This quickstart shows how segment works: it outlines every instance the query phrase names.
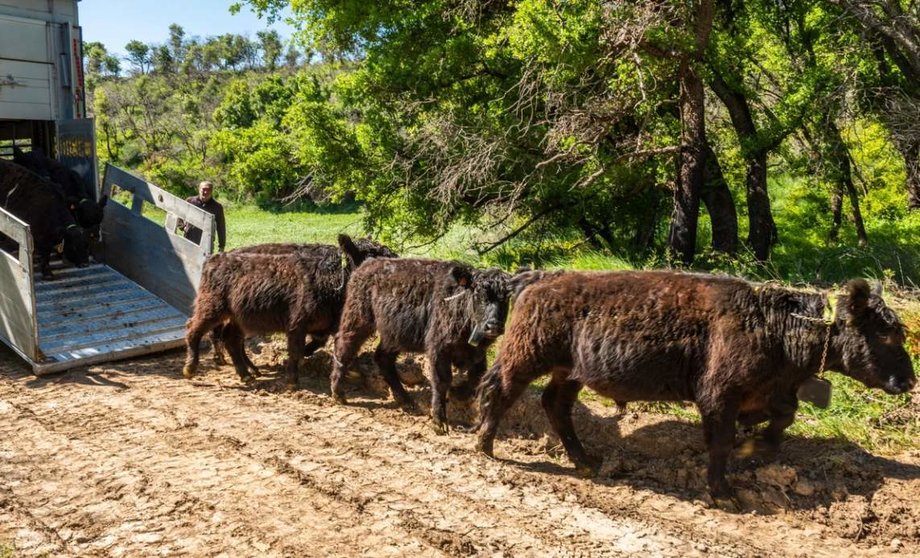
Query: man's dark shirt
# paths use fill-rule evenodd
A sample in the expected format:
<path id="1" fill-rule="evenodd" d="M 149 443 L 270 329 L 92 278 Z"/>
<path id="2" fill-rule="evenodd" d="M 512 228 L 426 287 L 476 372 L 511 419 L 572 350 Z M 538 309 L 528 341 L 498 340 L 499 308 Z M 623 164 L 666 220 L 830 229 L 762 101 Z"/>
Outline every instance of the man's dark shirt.
<path id="1" fill-rule="evenodd" d="M 212 197 L 209 201 L 204 202 L 197 196 L 193 196 L 186 199 L 186 201 L 214 215 L 217 230 L 218 244 L 218 250 L 223 252 L 225 245 L 226 235 L 224 213 L 222 205 Z M 188 223 L 183 226 L 184 237 L 191 241 L 200 244 L 202 234 L 202 230 Z"/>

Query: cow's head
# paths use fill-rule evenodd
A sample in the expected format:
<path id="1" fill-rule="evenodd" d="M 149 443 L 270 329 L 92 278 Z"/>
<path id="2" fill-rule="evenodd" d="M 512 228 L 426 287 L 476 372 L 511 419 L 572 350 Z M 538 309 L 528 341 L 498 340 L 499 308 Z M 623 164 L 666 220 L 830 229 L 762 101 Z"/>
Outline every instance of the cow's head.
<path id="1" fill-rule="evenodd" d="M 85 229 L 91 239 L 95 240 L 99 238 L 99 230 L 104 214 L 104 207 L 107 201 L 107 197 L 103 195 L 98 203 L 89 198 L 75 199 L 71 199 L 67 202 L 78 224 Z"/>
<path id="2" fill-rule="evenodd" d="M 82 267 L 87 265 L 89 261 L 89 249 L 85 231 L 74 223 L 66 227 L 63 232 L 63 256 L 70 262 L 75 265 Z"/>
<path id="3" fill-rule="evenodd" d="M 356 268 L 362 264 L 365 260 L 373 257 L 382 258 L 391 258 L 398 257 L 396 253 L 386 246 L 368 238 L 353 240 L 346 234 L 340 234 L 338 237 L 338 243 L 343 253 L 346 257 L 352 268 Z"/>
<path id="4" fill-rule="evenodd" d="M 450 268 L 448 282 L 454 292 L 459 289 L 458 293 L 447 298 L 470 294 L 467 305 L 469 321 L 472 325 L 472 331 L 468 341 L 470 345 L 477 346 L 484 340 L 493 340 L 503 333 L 508 311 L 508 301 L 511 290 L 510 284 L 511 276 L 498 268 L 483 269 L 474 269 L 458 263 Z"/>
<path id="5" fill-rule="evenodd" d="M 880 388 L 892 395 L 909 391 L 914 387 L 916 380 L 911 361 L 904 347 L 905 339 L 904 327 L 897 316 L 882 300 L 880 285 L 873 290 L 865 280 L 858 279 L 848 282 L 846 294 L 837 301 L 834 327 L 838 333 L 834 338 L 833 344 L 840 357 L 841 371 L 871 387 Z"/>

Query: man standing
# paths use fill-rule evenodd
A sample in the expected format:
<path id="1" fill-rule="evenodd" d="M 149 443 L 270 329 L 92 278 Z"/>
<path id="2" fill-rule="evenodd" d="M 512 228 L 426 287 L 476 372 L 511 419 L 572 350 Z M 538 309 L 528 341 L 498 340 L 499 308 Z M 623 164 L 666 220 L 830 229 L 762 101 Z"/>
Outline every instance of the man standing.
<path id="1" fill-rule="evenodd" d="M 218 251 L 223 253 L 225 246 L 226 235 L 224 213 L 222 205 L 213 198 L 213 184 L 209 181 L 204 181 L 199 184 L 199 195 L 186 198 L 186 201 L 214 215 L 216 224 L 218 240 Z M 185 238 L 200 245 L 202 230 L 188 223 L 184 223 L 182 226 Z"/>

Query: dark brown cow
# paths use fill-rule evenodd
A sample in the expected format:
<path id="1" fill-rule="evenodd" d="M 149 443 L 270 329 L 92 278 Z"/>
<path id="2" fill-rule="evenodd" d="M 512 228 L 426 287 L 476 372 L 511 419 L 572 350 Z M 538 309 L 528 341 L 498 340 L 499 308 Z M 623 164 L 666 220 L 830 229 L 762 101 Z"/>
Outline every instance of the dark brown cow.
<path id="1" fill-rule="evenodd" d="M 350 281 L 340 329 L 336 336 L 335 353 L 336 359 L 332 375 L 332 393 L 339 402 L 346 401 L 339 382 L 364 341 L 376 331 L 381 338 L 373 358 L 397 401 L 405 407 L 414 407 L 396 372 L 395 363 L 399 352 L 425 352 L 431 367 L 432 401 L 432 418 L 439 433 L 447 430 L 446 401 L 452 378 L 452 364 L 467 370 L 472 387 L 486 370 L 486 349 L 503 331 L 511 285 L 511 276 L 498 269 L 478 270 L 462 263 L 415 259 L 370 260 L 355 272 Z M 462 397 L 464 389 L 455 391 Z M 466 390 L 468 397 L 472 391 L 471 387 Z"/>
<path id="2" fill-rule="evenodd" d="M 76 172 L 59 161 L 49 158 L 39 149 L 26 153 L 14 147 L 14 162 L 26 168 L 48 180 L 59 187 L 77 223 L 94 237 L 98 239 L 98 230 L 103 218 L 103 209 L 106 204 L 107 199 L 104 195 L 97 204 L 91 186 Z"/>
<path id="3" fill-rule="evenodd" d="M 227 253 L 236 254 L 282 254 L 301 253 L 307 256 L 327 258 L 345 257 L 341 247 L 332 245 L 308 243 L 264 243 L 237 248 Z M 355 252 L 361 259 L 354 261 L 354 265 L 360 265 L 363 261 L 363 254 L 368 254 L 374 257 L 398 257 L 395 253 L 368 237 L 352 240 L 356 248 Z M 214 328 L 210 334 L 215 362 L 220 365 L 224 365 L 225 361 L 222 348 L 224 344 L 224 323 Z M 325 345 L 328 339 L 329 334 L 311 334 L 302 354 L 306 358 Z M 258 369 L 245 352 L 245 348 L 241 346 L 238 350 L 243 357 L 249 372 L 254 375 L 258 374 Z M 241 339 L 239 333 L 231 330 L 228 336 Z M 348 238 L 346 234 L 341 236 Z"/>
<path id="4" fill-rule="evenodd" d="M 75 221 L 68 208 L 65 200 L 57 187 L 38 175 L 19 165 L 0 159 L 0 206 L 20 219 L 30 225 L 35 251 L 38 256 L 43 279 L 49 280 L 53 278 L 50 266 L 50 253 L 60 247 L 65 258 L 74 265 L 86 266 L 89 259 L 89 250 L 84 231 Z"/>
<path id="5" fill-rule="evenodd" d="M 619 401 L 651 400 L 694 401 L 700 411 L 709 455 L 708 481 L 712 497 L 721 505 L 733 505 L 725 473 L 737 422 L 750 423 L 769 418 L 764 441 L 778 446 L 797 409 L 796 389 L 824 368 L 838 370 L 868 385 L 896 395 L 912 389 L 916 379 L 905 347 L 905 331 L 897 316 L 863 280 L 852 280 L 835 304 L 835 317 L 825 323 L 821 318 L 828 301 L 825 295 L 754 285 L 734 278 L 664 272 L 581 273 L 567 272 L 547 276 L 526 288 L 518 298 L 497 360 L 480 384 L 480 423 L 478 449 L 491 456 L 496 429 L 502 416 L 533 380 L 547 374 L 553 374 L 541 401 L 570 458 L 581 471 L 593 471 L 600 461 L 586 454 L 574 430 L 570 414 L 578 392 L 586 385 L 599 393 Z"/>
<path id="6" fill-rule="evenodd" d="M 393 255 L 389 249 L 371 241 L 353 242 L 347 235 L 339 235 L 340 249 L 313 254 L 297 251 L 285 254 L 223 253 L 210 257 L 205 264 L 192 316 L 188 322 L 186 339 L 188 352 L 183 374 L 188 379 L 197 371 L 200 340 L 203 334 L 224 323 L 224 340 L 239 376 L 246 382 L 251 379 L 242 350 L 244 334 L 287 333 L 288 349 L 287 373 L 288 387 L 296 389 L 298 366 L 304 352 L 304 340 L 307 334 L 323 336 L 336 332 L 345 295 L 345 288 L 352 271 L 367 258 Z"/>

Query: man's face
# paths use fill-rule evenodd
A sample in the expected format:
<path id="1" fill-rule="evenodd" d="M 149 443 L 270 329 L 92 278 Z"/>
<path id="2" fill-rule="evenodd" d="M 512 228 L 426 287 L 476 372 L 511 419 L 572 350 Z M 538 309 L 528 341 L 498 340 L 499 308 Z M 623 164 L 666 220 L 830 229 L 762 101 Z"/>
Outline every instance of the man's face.
<path id="1" fill-rule="evenodd" d="M 202 201 L 207 201 L 211 199 L 212 195 L 212 186 L 210 185 L 204 184 L 199 186 L 199 196 Z"/>

